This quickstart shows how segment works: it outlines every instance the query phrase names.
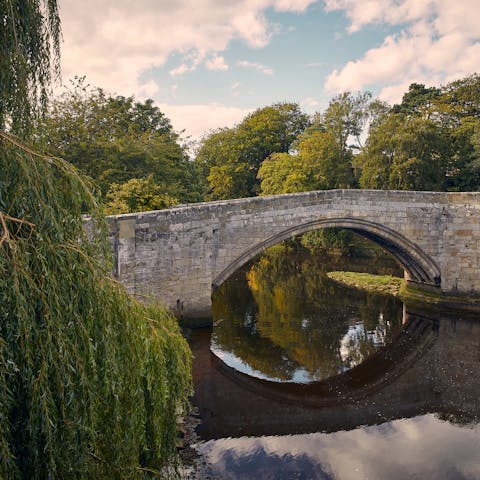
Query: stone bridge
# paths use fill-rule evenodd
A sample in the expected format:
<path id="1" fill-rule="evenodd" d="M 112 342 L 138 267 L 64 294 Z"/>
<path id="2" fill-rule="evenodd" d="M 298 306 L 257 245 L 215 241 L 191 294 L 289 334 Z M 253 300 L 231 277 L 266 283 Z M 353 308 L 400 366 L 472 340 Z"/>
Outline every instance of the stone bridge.
<path id="1" fill-rule="evenodd" d="M 211 202 L 178 206 L 165 210 L 113 216 L 108 218 L 110 237 L 113 246 L 115 275 L 130 292 L 141 295 L 152 296 L 162 301 L 180 316 L 197 317 L 209 317 L 212 291 L 228 278 L 234 271 L 269 247 L 293 236 L 321 228 L 339 227 L 354 231 L 378 244 L 390 252 L 403 267 L 407 281 L 437 291 L 452 294 L 480 294 L 480 193 L 453 193 L 367 190 L 331 190 Z"/>

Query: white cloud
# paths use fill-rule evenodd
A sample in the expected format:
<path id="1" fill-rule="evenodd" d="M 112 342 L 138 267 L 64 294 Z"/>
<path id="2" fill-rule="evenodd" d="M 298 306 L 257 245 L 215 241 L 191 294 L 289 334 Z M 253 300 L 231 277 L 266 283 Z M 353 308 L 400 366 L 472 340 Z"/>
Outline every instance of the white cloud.
<path id="1" fill-rule="evenodd" d="M 182 75 L 185 73 L 192 71 L 195 68 L 184 63 L 182 63 L 182 64 L 175 68 L 170 70 L 169 73 L 172 77 Z"/>
<path id="2" fill-rule="evenodd" d="M 149 87 L 140 80 L 142 73 L 154 67 L 163 66 L 172 53 L 179 53 L 185 56 L 180 65 L 170 70 L 173 76 L 192 70 L 206 60 L 211 66 L 213 59 L 207 60 L 210 54 L 216 55 L 225 50 L 231 40 L 238 39 L 253 47 L 263 47 L 269 42 L 274 28 L 266 19 L 265 11 L 270 8 L 286 12 L 304 12 L 315 0 L 240 0 L 228 2 L 221 0 L 171 0 L 167 1 L 149 0 L 139 0 L 133 5 L 130 0 L 103 0 L 100 5 L 96 0 L 62 0 L 60 8 L 64 41 L 62 51 L 63 77 L 65 81 L 75 75 L 86 75 L 90 82 L 112 92 L 129 95 Z M 196 56 L 195 62 L 188 58 L 192 54 Z"/>
<path id="3" fill-rule="evenodd" d="M 138 95 L 139 97 L 146 98 L 151 98 L 155 96 L 155 95 L 159 93 L 160 89 L 157 83 L 157 82 L 152 79 L 148 81 L 143 83 L 139 86 Z"/>
<path id="4" fill-rule="evenodd" d="M 480 17 L 480 3 L 476 0 L 459 0 L 452 2 L 441 0 L 370 0 L 366 2 L 359 2 L 355 0 L 325 0 L 326 11 L 343 10 L 350 21 L 349 33 L 356 32 L 368 24 L 379 23 L 403 26 L 400 34 L 387 36 L 380 46 L 370 49 L 360 58 L 347 62 L 341 69 L 332 71 L 325 83 L 325 88 L 329 93 L 347 90 L 357 90 L 376 85 L 386 85 L 380 95 L 381 99 L 397 103 L 411 82 L 422 82 L 428 85 L 445 83 L 453 79 L 465 76 L 478 70 L 480 58 L 480 29 L 477 22 Z"/>
<path id="5" fill-rule="evenodd" d="M 343 10 L 351 22 L 348 31 L 351 33 L 358 31 L 365 25 L 373 23 L 386 23 L 394 25 L 406 23 L 421 19 L 428 18 L 436 9 L 436 4 L 442 2 L 447 3 L 443 0 L 371 0 L 359 2 L 358 0 L 324 0 L 326 11 Z M 463 0 L 456 0 L 460 2 Z"/>
<path id="6" fill-rule="evenodd" d="M 216 55 L 215 56 L 209 59 L 205 62 L 205 66 L 210 70 L 219 71 L 225 71 L 229 69 L 229 67 L 225 62 L 224 57 Z"/>
<path id="7" fill-rule="evenodd" d="M 312 4 L 316 2 L 309 0 L 278 0 L 273 4 L 278 11 L 303 12 Z"/>
<path id="8" fill-rule="evenodd" d="M 273 73 L 273 69 L 271 68 L 256 62 L 254 62 L 242 60 L 237 62 L 237 65 L 243 68 L 252 68 L 266 75 L 272 75 Z"/>
<path id="9" fill-rule="evenodd" d="M 175 105 L 164 103 L 158 105 L 170 120 L 175 130 L 179 131 L 185 129 L 186 133 L 191 136 L 194 140 L 198 139 L 207 131 L 223 127 L 231 127 L 242 120 L 252 109 L 233 107 L 218 103 L 183 105 Z"/>

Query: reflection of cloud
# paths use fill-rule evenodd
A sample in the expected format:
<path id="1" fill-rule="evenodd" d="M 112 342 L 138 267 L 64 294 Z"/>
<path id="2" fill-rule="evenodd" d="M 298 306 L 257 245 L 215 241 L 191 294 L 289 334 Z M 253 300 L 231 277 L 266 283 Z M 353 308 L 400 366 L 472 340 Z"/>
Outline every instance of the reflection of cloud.
<path id="1" fill-rule="evenodd" d="M 259 379 L 272 380 L 282 382 L 282 380 L 278 378 L 274 378 L 267 375 L 253 368 L 246 362 L 233 353 L 223 350 L 215 344 L 213 342 L 211 346 L 211 351 L 227 365 L 237 371 Z"/>
<path id="2" fill-rule="evenodd" d="M 329 472 L 332 478 L 347 480 L 368 479 L 372 480 L 416 478 L 429 479 L 456 478 L 480 478 L 480 463 L 477 458 L 480 447 L 480 424 L 470 428 L 457 426 L 440 420 L 433 415 L 426 415 L 410 419 L 393 421 L 377 426 L 359 428 L 348 432 L 343 431 L 330 434 L 315 433 L 317 434 L 270 437 L 213 440 L 199 445 L 198 449 L 220 473 L 225 466 L 225 459 L 235 463 L 237 469 L 248 464 L 251 477 L 241 477 L 239 473 L 238 478 L 255 478 L 262 469 L 262 462 L 275 460 L 285 466 L 285 470 L 291 474 L 286 464 L 292 457 L 297 459 L 298 469 L 303 461 L 307 465 L 316 465 L 318 471 Z M 256 471 L 252 469 L 251 458 L 256 455 Z M 295 478 L 279 474 L 275 478 L 279 480 L 283 478 Z"/>
<path id="3" fill-rule="evenodd" d="M 350 369 L 362 363 L 365 358 L 365 353 L 371 354 L 370 349 L 366 351 L 362 351 L 362 343 L 366 344 L 368 342 L 372 347 L 377 348 L 384 346 L 386 342 L 387 326 L 384 320 L 382 313 L 379 313 L 378 323 L 373 330 L 367 331 L 363 322 L 357 322 L 353 325 L 349 325 L 347 333 L 340 339 L 340 346 L 339 350 L 341 359 L 344 364 L 345 369 Z"/>

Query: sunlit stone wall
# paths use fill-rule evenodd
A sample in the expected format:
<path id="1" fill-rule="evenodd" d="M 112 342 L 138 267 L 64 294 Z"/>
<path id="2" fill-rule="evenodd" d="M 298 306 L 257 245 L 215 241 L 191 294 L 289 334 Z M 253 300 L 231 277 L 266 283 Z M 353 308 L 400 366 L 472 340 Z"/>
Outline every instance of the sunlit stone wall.
<path id="1" fill-rule="evenodd" d="M 290 236 L 319 227 L 347 226 L 378 240 L 393 251 L 407 270 L 410 266 L 415 278 L 418 265 L 421 271 L 415 280 L 420 283 L 435 284 L 444 292 L 480 294 L 480 194 L 365 190 L 331 190 L 184 205 L 160 211 L 121 215 L 109 217 L 110 237 L 114 252 L 116 276 L 132 293 L 156 297 L 179 314 L 189 316 L 206 316 L 210 314 L 212 286 L 218 286 L 236 268 L 272 244 Z"/>

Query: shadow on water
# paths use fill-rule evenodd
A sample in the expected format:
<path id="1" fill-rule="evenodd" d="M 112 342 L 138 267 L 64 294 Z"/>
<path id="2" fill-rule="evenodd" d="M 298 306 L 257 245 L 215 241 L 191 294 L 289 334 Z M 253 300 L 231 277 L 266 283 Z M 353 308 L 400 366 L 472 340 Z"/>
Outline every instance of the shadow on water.
<path id="1" fill-rule="evenodd" d="M 227 286 L 215 304 L 214 329 L 202 329 L 191 332 L 190 341 L 194 356 L 195 403 L 202 419 L 198 432 L 203 441 L 196 447 L 210 462 L 210 475 L 214 478 L 289 478 L 392 478 L 480 478 L 480 423 L 480 382 L 477 375 L 480 365 L 480 320 L 408 310 L 392 297 L 373 296 L 330 284 L 323 270 L 304 262 L 280 260 L 262 265 L 261 261 L 247 270 L 246 283 L 236 280 L 236 287 Z"/>

